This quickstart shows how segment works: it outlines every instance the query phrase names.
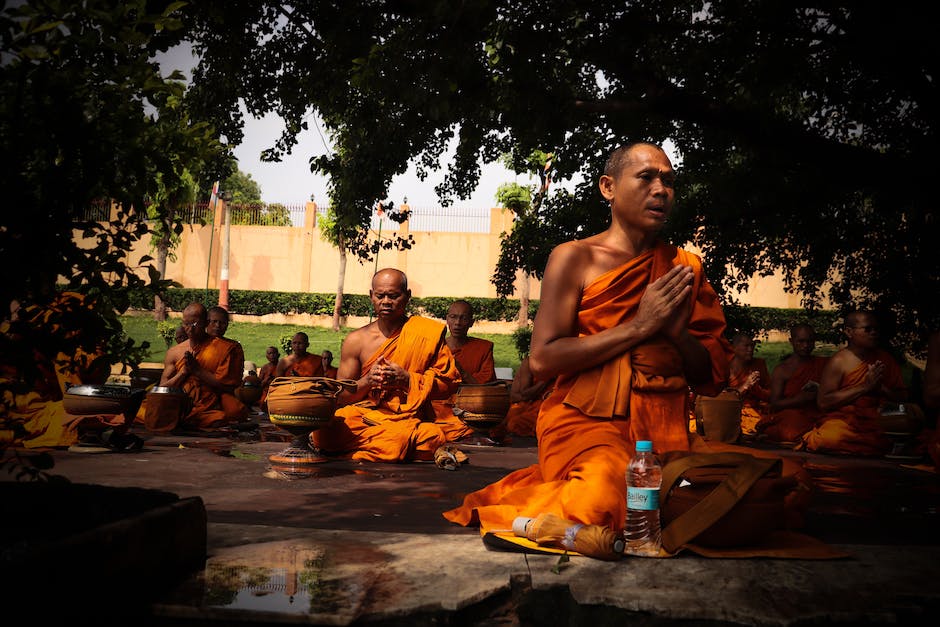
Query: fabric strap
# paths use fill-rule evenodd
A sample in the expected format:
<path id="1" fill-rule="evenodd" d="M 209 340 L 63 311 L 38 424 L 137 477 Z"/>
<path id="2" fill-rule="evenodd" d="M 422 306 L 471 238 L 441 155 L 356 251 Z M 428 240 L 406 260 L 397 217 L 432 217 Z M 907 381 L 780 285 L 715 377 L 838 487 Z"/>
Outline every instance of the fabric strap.
<path id="1" fill-rule="evenodd" d="M 758 480 L 774 468 L 783 466 L 780 458 L 760 458 L 740 453 L 726 452 L 709 454 L 694 454 L 682 457 L 668 463 L 663 470 L 663 478 L 660 491 L 660 502 L 664 504 L 670 491 L 681 478 L 682 474 L 692 468 L 712 466 L 726 466 L 734 468 L 709 494 L 687 511 L 668 524 L 662 533 L 662 546 L 672 554 L 694 539 L 732 509 Z"/>

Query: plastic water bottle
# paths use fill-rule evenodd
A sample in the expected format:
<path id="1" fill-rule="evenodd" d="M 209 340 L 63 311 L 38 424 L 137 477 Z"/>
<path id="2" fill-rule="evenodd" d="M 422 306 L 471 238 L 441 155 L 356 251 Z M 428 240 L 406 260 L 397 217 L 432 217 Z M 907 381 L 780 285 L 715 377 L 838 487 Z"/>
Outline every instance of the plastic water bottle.
<path id="1" fill-rule="evenodd" d="M 625 553 L 632 555 L 652 557 L 659 555 L 661 546 L 661 532 L 659 506 L 659 491 L 662 480 L 662 469 L 652 451 L 652 442 L 644 440 L 636 441 L 636 453 L 628 465 L 626 474 L 627 494 L 627 512 L 624 533 L 626 544 Z"/>

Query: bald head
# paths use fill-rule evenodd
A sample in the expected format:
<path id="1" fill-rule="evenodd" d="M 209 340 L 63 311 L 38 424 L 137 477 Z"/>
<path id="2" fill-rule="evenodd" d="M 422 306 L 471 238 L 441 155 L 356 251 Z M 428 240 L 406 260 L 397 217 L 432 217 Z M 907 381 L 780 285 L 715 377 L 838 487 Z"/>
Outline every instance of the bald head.
<path id="1" fill-rule="evenodd" d="M 386 268 L 376 272 L 372 279 L 372 289 L 375 289 L 376 283 L 379 282 L 386 284 L 392 283 L 403 291 L 408 290 L 408 286 L 407 277 L 404 272 L 393 268 Z"/>
<path id="2" fill-rule="evenodd" d="M 399 270 L 391 268 L 387 268 L 377 272 L 373 277 L 370 292 L 370 297 L 375 312 L 379 320 L 386 324 L 390 323 L 394 326 L 403 324 L 407 319 L 407 306 L 410 300 L 411 293 L 407 286 L 407 276 Z"/>
<path id="3" fill-rule="evenodd" d="M 198 302 L 192 302 L 183 311 L 182 317 L 183 321 L 182 325 L 185 330 L 189 340 L 199 342 L 203 340 L 207 337 L 207 311 L 204 305 Z"/>
<path id="4" fill-rule="evenodd" d="M 610 177 L 617 178 L 622 170 L 632 161 L 632 153 L 638 147 L 643 146 L 655 149 L 665 154 L 661 146 L 650 142 L 641 141 L 627 144 L 615 149 L 608 158 L 605 164 L 603 174 Z"/>

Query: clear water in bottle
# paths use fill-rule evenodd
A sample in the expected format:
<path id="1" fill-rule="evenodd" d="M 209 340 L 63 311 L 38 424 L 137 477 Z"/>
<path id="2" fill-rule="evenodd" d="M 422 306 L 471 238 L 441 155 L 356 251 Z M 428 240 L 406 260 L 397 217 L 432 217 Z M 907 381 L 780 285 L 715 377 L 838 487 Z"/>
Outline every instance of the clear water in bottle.
<path id="1" fill-rule="evenodd" d="M 662 470 L 652 451 L 652 443 L 648 441 L 636 441 L 636 453 L 629 463 L 626 471 L 627 495 L 627 513 L 624 530 L 626 544 L 625 553 L 640 556 L 656 556 L 660 554 L 661 538 L 659 503 L 659 491 L 662 480 Z"/>

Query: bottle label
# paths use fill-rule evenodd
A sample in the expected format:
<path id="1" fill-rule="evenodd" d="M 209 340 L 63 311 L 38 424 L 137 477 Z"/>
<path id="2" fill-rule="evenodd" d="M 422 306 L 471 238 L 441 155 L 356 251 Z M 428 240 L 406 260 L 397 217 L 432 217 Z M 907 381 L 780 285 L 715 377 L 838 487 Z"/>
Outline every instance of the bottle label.
<path id="1" fill-rule="evenodd" d="M 657 510 L 659 507 L 659 488 L 628 487 L 627 492 L 627 508 L 635 510 Z"/>

